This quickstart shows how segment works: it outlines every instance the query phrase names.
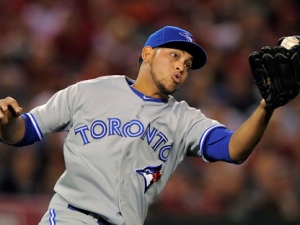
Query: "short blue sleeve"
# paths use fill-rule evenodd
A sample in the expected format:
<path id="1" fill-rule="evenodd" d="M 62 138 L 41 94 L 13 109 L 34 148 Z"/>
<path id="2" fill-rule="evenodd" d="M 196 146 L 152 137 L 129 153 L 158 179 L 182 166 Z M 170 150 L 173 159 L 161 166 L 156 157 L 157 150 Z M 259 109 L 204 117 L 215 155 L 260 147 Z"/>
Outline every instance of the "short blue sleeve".
<path id="1" fill-rule="evenodd" d="M 229 151 L 229 143 L 230 139 L 233 134 L 233 131 L 231 131 L 224 127 L 217 127 L 213 129 L 207 134 L 207 135 L 203 144 L 202 149 L 203 158 L 208 161 L 211 162 L 219 161 L 223 161 L 231 163 L 236 163 L 230 158 Z"/>
<path id="2" fill-rule="evenodd" d="M 20 147 L 21 147 L 33 144 L 34 143 L 41 140 L 42 138 L 41 132 L 40 132 L 38 127 L 32 115 L 30 114 L 24 114 L 25 113 L 21 114 L 21 116 L 24 120 L 25 122 L 25 133 L 23 139 L 17 143 L 11 146 Z M 4 143 L 6 142 L 0 141 Z"/>

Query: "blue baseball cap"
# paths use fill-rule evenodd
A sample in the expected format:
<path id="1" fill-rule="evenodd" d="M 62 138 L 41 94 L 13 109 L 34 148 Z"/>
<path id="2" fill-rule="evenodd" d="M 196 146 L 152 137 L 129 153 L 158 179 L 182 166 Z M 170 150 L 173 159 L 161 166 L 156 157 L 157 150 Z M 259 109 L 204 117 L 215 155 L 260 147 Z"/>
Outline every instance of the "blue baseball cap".
<path id="1" fill-rule="evenodd" d="M 207 61 L 207 57 L 206 53 L 202 47 L 196 43 L 194 38 L 191 33 L 178 27 L 170 26 L 166 26 L 161 29 L 150 35 L 146 42 L 144 47 L 149 46 L 153 48 L 158 47 L 162 47 L 178 49 L 185 51 L 192 55 L 193 59 L 193 63 L 191 69 L 195 70 L 200 68 L 204 66 Z"/>

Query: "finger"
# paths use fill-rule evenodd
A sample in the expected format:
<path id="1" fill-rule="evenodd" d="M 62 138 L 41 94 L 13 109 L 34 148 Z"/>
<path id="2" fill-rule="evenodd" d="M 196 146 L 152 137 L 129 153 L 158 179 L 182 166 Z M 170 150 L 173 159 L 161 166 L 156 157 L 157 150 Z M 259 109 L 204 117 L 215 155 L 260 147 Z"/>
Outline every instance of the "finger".
<path id="1" fill-rule="evenodd" d="M 6 101 L 3 99 L 1 100 L 0 101 L 0 108 L 2 111 L 6 111 L 8 108 Z"/>
<path id="2" fill-rule="evenodd" d="M 1 113 L 3 117 L 4 116 L 3 113 L 10 109 L 12 112 L 18 115 L 20 115 L 22 112 L 23 111 L 22 108 L 21 108 L 16 100 L 10 97 L 7 97 L 7 98 L 0 100 L 0 115 Z"/>
<path id="3" fill-rule="evenodd" d="M 22 108 L 21 108 L 16 100 L 10 97 L 8 97 L 5 99 L 7 107 L 11 108 L 13 111 L 14 112 L 18 115 L 20 115 L 22 112 Z"/>
<path id="4" fill-rule="evenodd" d="M 2 107 L 3 103 L 0 102 L 0 106 L 1 104 L 0 109 L 0 121 L 1 123 L 6 121 L 2 121 L 5 119 L 7 112 L 6 114 L 7 110 L 3 110 L 2 108 L 4 107 Z"/>
<path id="5" fill-rule="evenodd" d="M 13 105 L 9 105 L 8 108 L 8 109 L 12 111 L 12 114 L 20 115 L 22 112 L 23 111 L 21 107 L 17 104 L 11 104 Z"/>

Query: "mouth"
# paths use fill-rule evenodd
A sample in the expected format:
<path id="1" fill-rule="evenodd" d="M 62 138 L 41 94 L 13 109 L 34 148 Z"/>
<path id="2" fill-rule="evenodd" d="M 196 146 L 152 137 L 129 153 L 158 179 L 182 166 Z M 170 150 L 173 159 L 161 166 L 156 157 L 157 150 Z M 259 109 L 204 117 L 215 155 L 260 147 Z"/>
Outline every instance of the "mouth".
<path id="1" fill-rule="evenodd" d="M 172 77 L 172 78 L 176 84 L 179 84 L 181 81 L 181 75 L 179 74 L 174 74 Z"/>

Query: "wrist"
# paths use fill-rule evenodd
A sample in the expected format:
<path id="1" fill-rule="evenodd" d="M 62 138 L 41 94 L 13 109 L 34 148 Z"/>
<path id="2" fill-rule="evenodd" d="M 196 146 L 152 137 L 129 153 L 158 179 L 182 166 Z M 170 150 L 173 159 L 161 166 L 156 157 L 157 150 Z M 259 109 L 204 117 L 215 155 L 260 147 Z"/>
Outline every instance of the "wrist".
<path id="1" fill-rule="evenodd" d="M 269 107 L 264 99 L 262 99 L 260 103 L 260 107 L 269 112 L 273 112 L 274 110 L 274 108 L 270 106 Z"/>

